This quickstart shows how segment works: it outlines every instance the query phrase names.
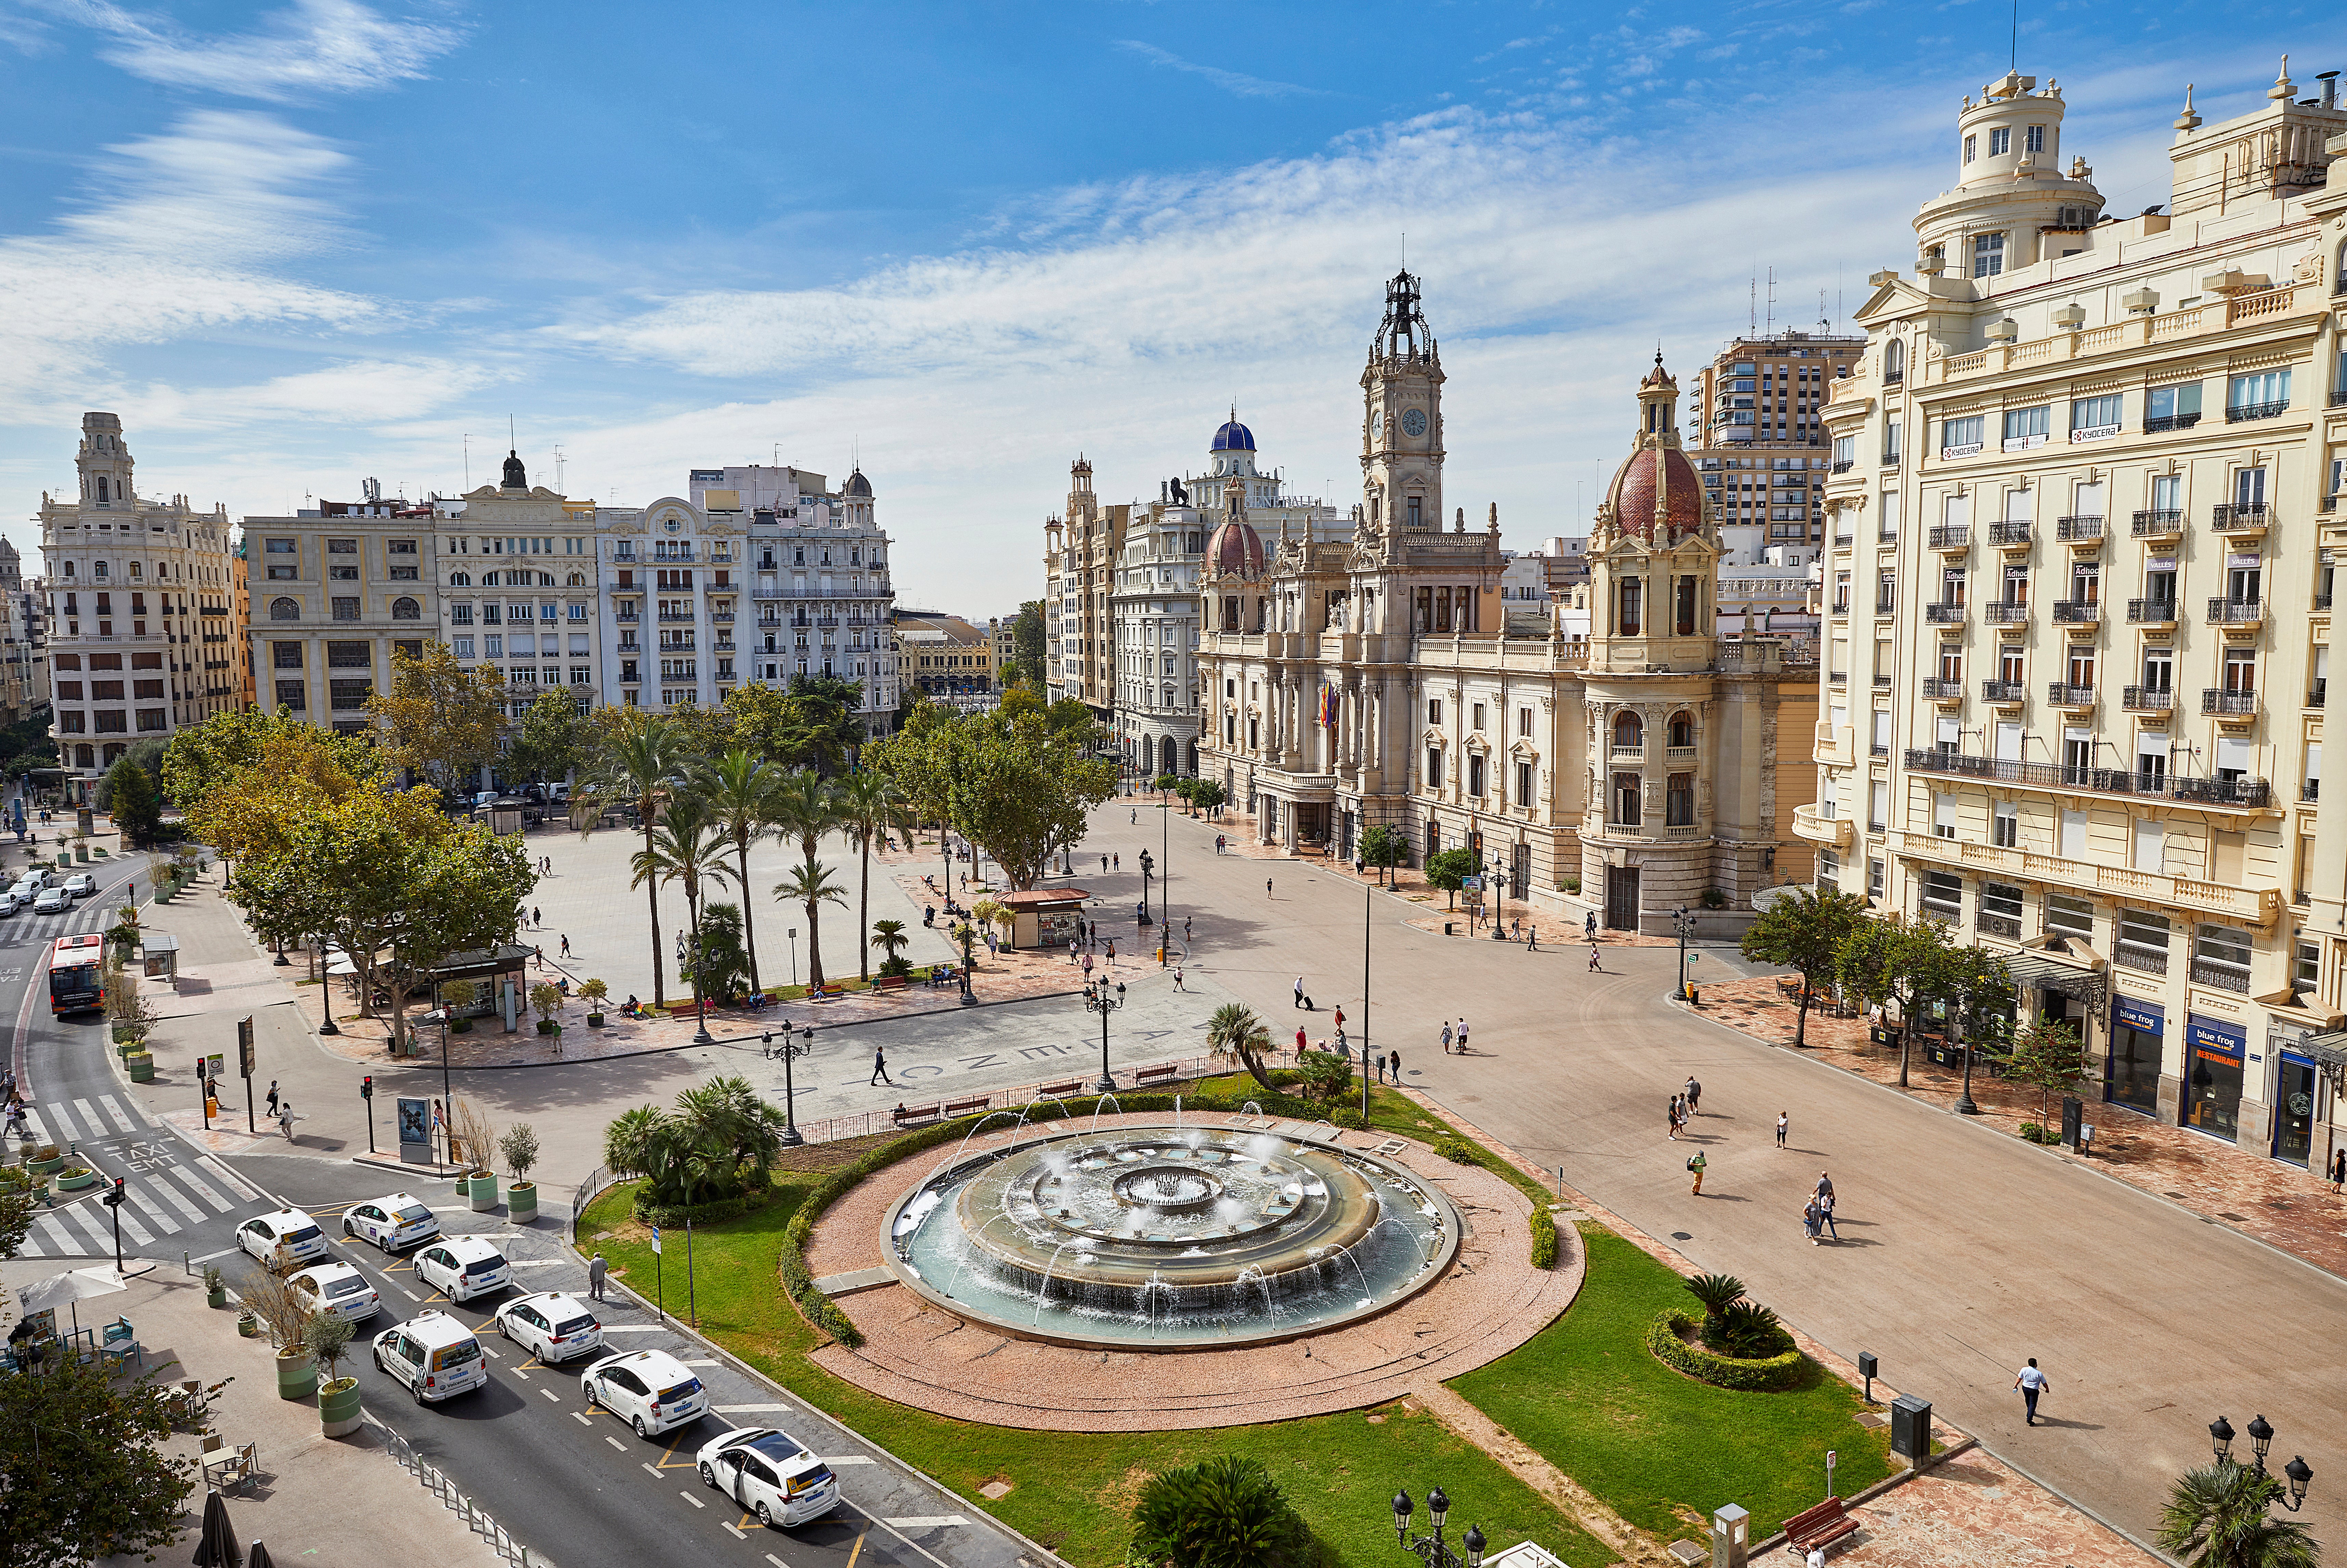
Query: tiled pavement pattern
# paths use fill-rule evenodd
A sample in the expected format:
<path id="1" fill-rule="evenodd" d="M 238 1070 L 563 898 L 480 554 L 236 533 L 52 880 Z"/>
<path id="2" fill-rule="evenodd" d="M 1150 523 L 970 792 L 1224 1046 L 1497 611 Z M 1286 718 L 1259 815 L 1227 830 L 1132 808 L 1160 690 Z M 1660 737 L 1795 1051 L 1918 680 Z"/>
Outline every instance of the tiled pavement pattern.
<path id="1" fill-rule="evenodd" d="M 2161 1560 L 2070 1507 L 1977 1446 L 1850 1511 L 1862 1529 L 1836 1546 L 1829 1559 L 1838 1568 L 2156 1568 Z M 1755 1560 L 1768 1568 L 1788 1568 L 1801 1560 L 1788 1548 Z"/>

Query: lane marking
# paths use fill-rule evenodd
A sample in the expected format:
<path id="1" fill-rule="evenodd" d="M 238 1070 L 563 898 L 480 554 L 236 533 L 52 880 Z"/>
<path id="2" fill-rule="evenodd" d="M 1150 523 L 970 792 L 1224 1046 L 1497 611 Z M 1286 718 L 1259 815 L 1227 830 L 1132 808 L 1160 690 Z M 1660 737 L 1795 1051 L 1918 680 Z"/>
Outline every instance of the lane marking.
<path id="1" fill-rule="evenodd" d="M 387 1281 L 385 1282 L 392 1284 L 392 1288 L 396 1289 L 412 1302 L 421 1302 L 423 1298 L 417 1296 L 415 1293 L 397 1284 Z"/>
<path id="2" fill-rule="evenodd" d="M 201 1224 L 210 1217 L 184 1195 L 177 1185 L 160 1179 L 160 1171 L 145 1179 L 144 1186 L 169 1203 L 192 1224 Z"/>
<path id="3" fill-rule="evenodd" d="M 852 1547 L 850 1555 L 847 1561 L 846 1568 L 854 1568 L 864 1544 L 865 1535 L 860 1532 Z M 770 1562 L 774 1560 L 770 1555 Z"/>
<path id="4" fill-rule="evenodd" d="M 54 1216 L 47 1214 L 36 1214 L 35 1219 L 36 1225 L 49 1241 L 53 1255 L 63 1255 L 77 1252 L 78 1248 L 67 1233 Z"/>
<path id="5" fill-rule="evenodd" d="M 969 1522 L 959 1513 L 938 1516 L 917 1516 L 880 1519 L 879 1522 L 897 1530 L 915 1530 L 966 1526 Z"/>
<path id="6" fill-rule="evenodd" d="M 572 1416 L 583 1425 L 591 1427 L 593 1423 L 590 1417 L 584 1412 L 574 1411 Z"/>
<path id="7" fill-rule="evenodd" d="M 650 1461 L 640 1461 L 644 1469 L 657 1478 L 660 1472 Z"/>
<path id="8" fill-rule="evenodd" d="M 626 1450 L 625 1446 L 617 1439 L 607 1434 L 606 1440 L 611 1446 L 624 1453 Z"/>
<path id="9" fill-rule="evenodd" d="M 229 1186 L 230 1190 L 247 1201 L 260 1201 L 261 1195 L 256 1189 L 238 1176 L 216 1156 L 208 1153 L 198 1156 L 198 1163 L 211 1173 L 218 1176 Z"/>
<path id="10" fill-rule="evenodd" d="M 776 1568 L 789 1568 L 778 1557 L 770 1553 L 766 1554 L 766 1560 Z M 852 1551 L 847 1568 L 853 1568 L 856 1559 L 855 1553 Z M 858 1537 L 857 1549 L 860 1550 L 861 1537 Z"/>
<path id="11" fill-rule="evenodd" d="M 108 1115 L 116 1124 L 118 1130 L 123 1132 L 132 1132 L 138 1131 L 137 1125 L 124 1112 L 115 1097 L 110 1094 L 101 1094 L 98 1098 Z"/>
<path id="12" fill-rule="evenodd" d="M 559 1396 L 552 1389 L 542 1389 L 538 1390 L 541 1394 L 551 1401 L 559 1403 Z"/>
<path id="13" fill-rule="evenodd" d="M 693 1496 L 690 1491 L 681 1490 L 680 1493 L 685 1500 L 698 1510 L 705 1510 L 706 1504 L 701 1500 Z"/>
<path id="14" fill-rule="evenodd" d="M 826 1462 L 835 1468 L 845 1465 L 866 1465 L 875 1464 L 878 1462 L 874 1457 L 866 1455 L 845 1455 L 833 1457 Z"/>
<path id="15" fill-rule="evenodd" d="M 721 1521 L 722 1524 L 738 1539 L 746 1541 L 750 1538 L 739 1528 L 733 1524 Z"/>
<path id="16" fill-rule="evenodd" d="M 774 1412 L 789 1412 L 795 1408 L 785 1404 L 774 1403 L 719 1405 L 712 1408 L 716 1413 L 737 1414 Z"/>
<path id="17" fill-rule="evenodd" d="M 124 1191 L 128 1201 L 136 1204 L 162 1235 L 177 1234 L 182 1227 L 177 1221 L 166 1215 L 140 1188 L 126 1183 Z"/>

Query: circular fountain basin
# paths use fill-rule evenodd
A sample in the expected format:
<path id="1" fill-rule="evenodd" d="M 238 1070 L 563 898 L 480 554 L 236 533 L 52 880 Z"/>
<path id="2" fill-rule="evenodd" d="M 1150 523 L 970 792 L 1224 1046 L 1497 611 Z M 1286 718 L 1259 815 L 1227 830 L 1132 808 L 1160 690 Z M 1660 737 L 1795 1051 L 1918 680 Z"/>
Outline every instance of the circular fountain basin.
<path id="1" fill-rule="evenodd" d="M 1256 1342 L 1316 1333 L 1386 1310 L 1439 1277 L 1455 1254 L 1460 1224 L 1451 1204 L 1431 1183 L 1392 1163 L 1350 1150 L 1254 1132 L 1141 1125 L 1094 1133 L 1071 1132 L 948 1163 L 887 1211 L 885 1257 L 898 1279 L 942 1308 L 1015 1335 L 1059 1342 L 1168 1349 Z"/>

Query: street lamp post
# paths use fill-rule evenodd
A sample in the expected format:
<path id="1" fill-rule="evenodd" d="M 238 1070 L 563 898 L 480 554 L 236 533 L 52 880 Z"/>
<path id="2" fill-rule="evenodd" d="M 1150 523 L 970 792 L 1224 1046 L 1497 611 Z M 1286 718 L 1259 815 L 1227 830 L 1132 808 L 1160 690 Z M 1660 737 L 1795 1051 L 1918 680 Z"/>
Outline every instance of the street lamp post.
<path id="1" fill-rule="evenodd" d="M 1087 983 L 1083 996 L 1083 1006 L 1100 1015 L 1102 1027 L 1102 1056 L 1100 1079 L 1092 1086 L 1094 1092 L 1104 1094 L 1112 1093 L 1115 1087 L 1109 1063 L 1109 1015 L 1123 1005 L 1125 987 L 1120 982 L 1112 987 L 1104 979 Z"/>
<path id="2" fill-rule="evenodd" d="M 1372 907 L 1372 883 L 1364 876 L 1365 866 L 1357 850 L 1356 875 L 1361 878 L 1364 891 L 1363 970 L 1360 1029 L 1364 1071 L 1361 1095 L 1361 1112 L 1363 1130 L 1368 1126 L 1368 1074 L 1371 934 L 1373 915 Z"/>
<path id="3" fill-rule="evenodd" d="M 1139 909 L 1137 925 L 1144 929 L 1152 924 L 1149 907 L 1149 890 L 1154 862 L 1151 854 L 1144 846 L 1138 856 L 1143 881 L 1143 892 Z"/>
<path id="4" fill-rule="evenodd" d="M 1429 1491 L 1426 1501 L 1433 1534 L 1412 1537 L 1410 1527 L 1413 1505 L 1406 1491 L 1396 1494 L 1392 1504 L 1398 1540 L 1403 1548 L 1417 1554 L 1427 1568 L 1481 1568 L 1486 1542 L 1479 1526 L 1471 1526 L 1461 1542 L 1466 1555 L 1452 1552 L 1443 1538 L 1450 1503 L 1439 1485 Z"/>
<path id="5" fill-rule="evenodd" d="M 964 962 L 960 967 L 959 980 L 960 989 L 959 1005 L 973 1005 L 976 1001 L 971 978 L 973 922 L 966 913 L 959 927 Z"/>
<path id="6" fill-rule="evenodd" d="M 1157 954 L 1162 970 L 1167 965 L 1171 942 L 1172 925 L 1170 897 L 1170 803 L 1161 800 L 1161 856 L 1159 865 L 1161 877 L 1164 880 L 1160 891 L 1161 912 L 1163 916 Z"/>
<path id="7" fill-rule="evenodd" d="M 1673 914 L 1672 917 L 1678 942 L 1677 999 L 1687 1000 L 1686 968 L 1687 961 L 1686 945 L 1696 927 L 1696 916 L 1683 904 Z"/>
<path id="8" fill-rule="evenodd" d="M 2270 1483 L 2270 1501 L 2281 1502 L 2293 1512 L 2300 1511 L 2311 1482 L 2312 1471 L 2299 1455 L 2282 1469 L 2288 1483 L 2286 1488 L 2268 1474 L 2265 1462 L 2275 1431 L 2260 1414 L 2254 1417 L 2248 1430 L 2254 1447 L 2252 1464 L 2257 1473 Z M 2209 1427 L 2215 1458 L 2219 1463 L 2243 1468 L 2229 1450 L 2236 1433 L 2222 1415 Z"/>
<path id="9" fill-rule="evenodd" d="M 811 1053 L 813 1047 L 811 1025 L 804 1030 L 804 1043 L 794 1042 L 789 1026 L 785 1021 L 779 1046 L 774 1041 L 773 1031 L 769 1031 L 763 1037 L 762 1049 L 769 1057 L 779 1056 L 784 1062 L 785 1070 L 785 1127 L 778 1141 L 784 1146 L 796 1146 L 804 1143 L 804 1137 L 794 1125 L 794 1088 L 791 1065 L 797 1059 Z"/>
<path id="10" fill-rule="evenodd" d="M 701 978 L 703 973 L 702 959 L 702 937 L 699 915 L 696 909 L 692 929 L 692 948 L 694 975 L 693 987 L 696 1006 L 697 1031 L 693 1039 L 693 1044 L 703 1046 L 713 1044 L 714 1040 L 708 1029 L 707 1008 L 705 988 Z"/>

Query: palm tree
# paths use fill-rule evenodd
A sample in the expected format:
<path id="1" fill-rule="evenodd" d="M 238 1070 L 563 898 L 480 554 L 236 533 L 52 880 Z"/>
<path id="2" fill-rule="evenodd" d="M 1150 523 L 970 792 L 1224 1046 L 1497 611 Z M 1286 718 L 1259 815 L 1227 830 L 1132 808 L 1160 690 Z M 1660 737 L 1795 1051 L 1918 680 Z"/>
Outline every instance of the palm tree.
<path id="1" fill-rule="evenodd" d="M 869 913 L 869 867 L 872 846 L 876 837 L 885 843 L 887 834 L 903 819 L 905 799 L 892 781 L 879 773 L 866 771 L 853 774 L 835 788 L 840 823 L 860 851 L 859 926 L 869 930 L 872 927 Z M 869 980 L 868 948 L 860 948 L 861 978 Z"/>
<path id="2" fill-rule="evenodd" d="M 2285 1493 L 2280 1482 L 2260 1470 L 2223 1459 L 2188 1471 L 2173 1484 L 2154 1540 L 2161 1549 L 2190 1568 L 2319 1568 L 2321 1550 L 2307 1523 L 2271 1517 L 2269 1506 Z"/>
<path id="3" fill-rule="evenodd" d="M 884 968 L 897 957 L 909 939 L 905 933 L 904 922 L 894 919 L 885 919 L 872 923 L 869 946 L 884 952 Z"/>
<path id="4" fill-rule="evenodd" d="M 703 767 L 698 782 L 699 791 L 734 847 L 738 884 L 746 890 L 749 886 L 748 854 L 751 845 L 771 828 L 773 794 L 780 774 L 773 765 L 743 748 L 737 747 Z M 743 900 L 744 945 L 748 955 L 752 991 L 761 990 L 755 945 L 754 920 L 749 900 Z"/>
<path id="5" fill-rule="evenodd" d="M 595 772 L 598 787 L 631 799 L 636 805 L 647 852 L 651 847 L 661 804 L 671 790 L 669 782 L 682 764 L 685 750 L 682 736 L 668 720 L 630 711 Z M 651 930 L 654 1007 L 664 1006 L 664 968 L 661 951 L 661 925 L 658 904 L 658 881 L 638 878 L 638 884 L 647 886 Z"/>
<path id="6" fill-rule="evenodd" d="M 745 1162 L 760 1171 L 767 1170 L 779 1149 L 785 1122 L 780 1111 L 758 1098 L 745 1079 L 731 1074 L 683 1091 L 677 1096 L 678 1116 L 694 1136 L 726 1151 L 726 1156 L 735 1167 Z"/>
<path id="7" fill-rule="evenodd" d="M 689 926 L 693 937 L 692 989 L 697 1018 L 702 1014 L 702 966 L 699 962 L 699 911 L 705 885 L 727 881 L 732 874 L 724 860 L 727 846 L 722 827 L 708 805 L 698 795 L 678 795 L 670 799 L 663 820 L 647 835 L 647 846 L 632 855 L 633 886 L 657 881 L 680 883 L 688 902 Z"/>
<path id="8" fill-rule="evenodd" d="M 784 880 L 772 890 L 778 900 L 798 902 L 804 906 L 808 919 L 810 942 L 810 989 L 822 988 L 824 980 L 819 944 L 819 906 L 827 902 L 846 907 L 846 892 L 832 881 L 830 869 L 812 860 L 793 868 Z"/>
<path id="9" fill-rule="evenodd" d="M 1217 1059 L 1238 1061 L 1266 1091 L 1276 1091 L 1262 1065 L 1262 1057 L 1271 1049 L 1268 1027 L 1248 1008 L 1239 1003 L 1228 1003 L 1217 1008 L 1208 1020 L 1207 1040 L 1210 1055 Z"/>

